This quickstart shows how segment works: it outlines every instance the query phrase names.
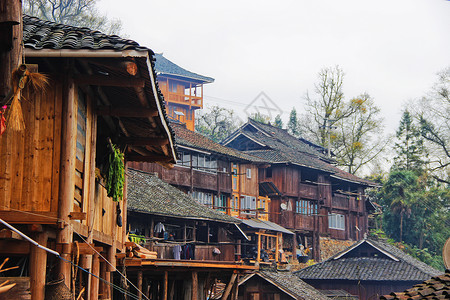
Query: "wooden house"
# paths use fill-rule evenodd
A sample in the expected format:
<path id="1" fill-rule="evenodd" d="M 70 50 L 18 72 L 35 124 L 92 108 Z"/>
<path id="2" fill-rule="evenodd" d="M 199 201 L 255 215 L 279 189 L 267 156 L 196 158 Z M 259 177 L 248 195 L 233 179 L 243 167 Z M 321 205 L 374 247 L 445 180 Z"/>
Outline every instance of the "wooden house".
<path id="1" fill-rule="evenodd" d="M 366 239 L 356 243 L 344 251 L 322 262 L 300 270 L 295 273 L 298 277 L 319 290 L 344 290 L 360 299 L 377 299 L 381 296 L 397 291 L 399 292 L 430 278 L 443 273 L 408 255 L 398 248 L 380 240 Z"/>
<path id="2" fill-rule="evenodd" d="M 290 272 L 286 271 L 282 272 L 279 271 L 261 270 L 243 277 L 239 281 L 239 293 L 238 300 L 309 300 L 325 300 L 330 299 L 310 285 L 306 283 Z"/>
<path id="3" fill-rule="evenodd" d="M 129 180 L 128 207 L 128 228 L 130 235 L 148 249 L 155 252 L 158 257 L 150 259 L 128 258 L 124 262 L 128 269 L 128 274 L 138 280 L 137 285 L 147 292 L 147 297 L 154 299 L 206 299 L 207 295 L 214 289 L 214 283 L 218 282 L 227 283 L 230 287 L 237 286 L 236 275 L 255 270 L 256 267 L 244 264 L 240 257 L 243 246 L 248 242 L 248 238 L 238 226 L 242 221 L 202 205 L 180 190 L 161 180 L 156 174 L 132 169 L 128 169 Z"/>
<path id="4" fill-rule="evenodd" d="M 0 218 L 30 236 L 40 244 L 58 252 L 58 257 L 49 254 L 5 229 L 0 238 L 0 257 L 8 257 L 21 268 L 3 274 L 10 276 L 28 276 L 31 283 L 31 299 L 44 299 L 45 283 L 53 279 L 61 279 L 77 298 L 81 293 L 84 299 L 111 299 L 112 272 L 116 271 L 116 253 L 123 251 L 126 240 L 127 209 L 126 188 L 126 178 L 124 185 L 124 198 L 116 203 L 108 196 L 104 184 L 103 167 L 108 165 L 107 158 L 113 144 L 124 153 L 125 163 L 142 160 L 161 163 L 169 168 L 177 161 L 173 138 L 164 109 L 162 96 L 158 88 L 154 66 L 153 52 L 133 41 L 103 34 L 97 31 L 43 21 L 33 17 L 24 16 L 19 22 L 22 30 L 25 63 L 20 69 L 25 71 L 24 78 L 37 71 L 48 76 L 49 84 L 45 90 L 33 89 L 30 84 L 18 87 L 25 128 L 21 131 L 13 131 L 8 122 L 6 130 L 0 137 Z M 83 271 L 73 266 L 70 262 L 83 267 Z M 9 89 L 16 91 L 17 87 L 9 84 Z M 8 96 L 1 102 L 10 104 Z M 12 66 L 11 71 L 19 68 L 17 64 Z M 20 35 L 17 47 L 21 48 Z M 103 281 L 99 285 L 99 276 Z"/>
<path id="5" fill-rule="evenodd" d="M 324 153 L 323 149 L 303 139 L 299 139 L 288 134 L 286 130 L 249 119 L 249 121 L 226 139 L 224 145 L 257 157 L 271 166 L 259 169 L 259 186 L 265 186 L 268 190 L 272 190 L 269 220 L 296 232 L 298 241 L 306 247 L 312 247 L 314 259 L 319 259 L 319 235 L 326 236 L 337 239 L 348 239 L 359 240 L 367 230 L 368 211 L 370 207 L 365 198 L 364 189 L 374 184 L 358 177 L 338 169 Z"/>
<path id="6" fill-rule="evenodd" d="M 178 121 L 186 125 L 189 130 L 194 131 L 195 123 L 195 110 L 203 108 L 203 85 L 205 84 L 214 82 L 213 78 L 208 77 L 191 72 L 177 65 L 166 58 L 161 54 L 156 54 L 156 68 L 159 85 L 166 101 L 167 111 L 170 118 Z"/>
<path id="7" fill-rule="evenodd" d="M 200 134 L 187 129 L 185 125 L 172 122 L 171 126 L 175 133 L 179 158 L 173 169 L 168 170 L 157 164 L 149 164 L 144 162 L 132 163 L 132 167 L 149 172 L 156 172 L 161 179 L 189 194 L 201 204 L 239 218 L 261 218 L 267 220 L 270 198 L 266 195 L 261 195 L 258 182 L 258 174 L 259 168 L 263 168 L 265 163 L 257 157 L 223 146 Z"/>

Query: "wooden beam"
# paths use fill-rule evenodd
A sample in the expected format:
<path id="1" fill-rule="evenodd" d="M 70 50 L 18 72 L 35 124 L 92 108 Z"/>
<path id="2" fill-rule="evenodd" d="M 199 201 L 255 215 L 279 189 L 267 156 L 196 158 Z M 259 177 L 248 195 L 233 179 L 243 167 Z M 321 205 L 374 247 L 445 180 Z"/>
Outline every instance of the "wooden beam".
<path id="1" fill-rule="evenodd" d="M 123 117 L 127 117 L 134 118 L 132 117 L 141 118 L 147 118 L 154 117 L 158 116 L 158 112 L 156 108 L 151 108 L 141 107 L 137 108 L 131 107 L 123 107 L 103 106 L 99 106 L 96 111 L 98 115 L 110 116 Z"/>
<path id="2" fill-rule="evenodd" d="M 137 279 L 137 285 L 138 293 L 137 291 L 138 296 L 138 300 L 142 300 L 142 289 L 143 275 L 143 271 L 141 270 L 139 270 L 137 276 L 138 274 Z"/>
<path id="3" fill-rule="evenodd" d="M 95 276 L 91 276 L 91 282 L 89 294 L 90 298 L 88 299 L 98 299 L 99 284 L 99 280 L 97 277 L 99 276 L 100 270 L 100 264 L 99 257 L 98 253 L 93 255 L 91 271 Z"/>
<path id="4" fill-rule="evenodd" d="M 257 259 L 256 259 L 259 266 L 260 261 L 261 249 L 261 234 L 256 235 L 258 236 L 257 247 Z"/>
<path id="5" fill-rule="evenodd" d="M 119 144 L 124 144 L 138 146 L 160 146 L 168 144 L 169 142 L 168 138 L 147 137 L 121 137 L 119 140 Z"/>
<path id="6" fill-rule="evenodd" d="M 236 279 L 238 274 L 237 273 L 233 273 L 231 277 L 230 281 L 226 287 L 226 288 L 222 295 L 221 300 L 226 300 L 228 297 L 230 293 Z"/>
<path id="7" fill-rule="evenodd" d="M 126 157 L 127 161 L 146 162 L 167 162 L 171 160 L 171 158 L 166 156 L 160 155 L 148 155 L 144 156 L 138 155 L 127 155 Z"/>
<path id="8" fill-rule="evenodd" d="M 192 271 L 192 295 L 191 299 L 194 300 L 194 299 L 198 299 L 198 275 L 197 271 Z"/>
<path id="9" fill-rule="evenodd" d="M 31 214 L 25 211 L 21 212 L 22 211 L 0 211 L 0 218 L 7 222 L 11 224 L 53 224 L 57 223 L 57 212 L 35 212 Z"/>
<path id="10" fill-rule="evenodd" d="M 86 220 L 86 212 L 70 212 L 69 217 L 72 220 Z"/>
<path id="11" fill-rule="evenodd" d="M 31 246 L 30 265 L 30 281 L 32 300 L 45 300 L 45 287 L 46 275 L 47 255 L 46 251 L 33 245 Z M 40 245 L 47 246 L 48 237 L 46 232 L 42 232 L 35 235 L 35 241 L 39 243 Z"/>
<path id="12" fill-rule="evenodd" d="M 137 74 L 138 68 L 135 62 L 131 61 L 117 61 L 117 59 L 99 58 L 94 59 L 88 58 L 84 59 L 90 63 L 95 65 L 107 67 L 109 69 L 118 71 L 122 72 L 126 72 L 131 75 L 134 76 Z"/>
<path id="13" fill-rule="evenodd" d="M 80 75 L 75 77 L 74 78 L 74 82 L 79 85 L 88 85 L 103 86 L 126 87 L 130 87 L 143 88 L 145 85 L 145 79 L 141 78 L 127 77 L 109 76 L 101 75 Z"/>
<path id="14" fill-rule="evenodd" d="M 163 292 L 163 300 L 168 300 L 168 271 L 165 271 L 164 274 Z"/>

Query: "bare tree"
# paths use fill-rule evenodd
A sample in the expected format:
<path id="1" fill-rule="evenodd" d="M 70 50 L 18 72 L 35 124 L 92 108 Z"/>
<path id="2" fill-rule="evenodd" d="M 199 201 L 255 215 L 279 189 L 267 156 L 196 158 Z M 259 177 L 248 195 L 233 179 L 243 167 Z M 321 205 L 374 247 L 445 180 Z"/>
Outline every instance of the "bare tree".
<path id="1" fill-rule="evenodd" d="M 430 170 L 435 178 L 440 181 L 445 183 L 450 184 L 450 66 L 439 73 L 437 81 L 428 95 L 422 99 L 416 107 L 419 107 L 418 116 L 421 128 L 421 134 L 426 141 L 426 145 L 429 153 Z"/>
<path id="2" fill-rule="evenodd" d="M 196 118 L 195 123 L 195 127 L 196 131 L 208 137 L 214 141 L 219 142 L 226 138 L 233 132 L 237 129 L 240 124 L 237 123 L 235 115 L 233 110 L 217 106 L 213 106 L 202 112 Z"/>
<path id="3" fill-rule="evenodd" d="M 330 122 L 334 123 L 351 115 L 357 107 L 345 105 L 343 87 L 344 71 L 338 66 L 330 68 L 324 68 L 319 72 L 318 77 L 319 82 L 315 86 L 315 91 L 314 95 L 306 94 L 306 108 L 307 116 L 303 117 L 302 126 L 302 131 L 306 136 L 324 147 L 328 147 L 328 137 Z"/>
<path id="4" fill-rule="evenodd" d="M 96 7 L 97 0 L 23 0 L 23 12 L 29 15 L 38 17 L 42 19 L 64 24 L 81 27 L 87 27 L 94 30 L 98 30 L 108 34 L 120 34 L 122 27 L 121 21 L 117 19 L 109 20 L 106 16 L 101 14 Z"/>

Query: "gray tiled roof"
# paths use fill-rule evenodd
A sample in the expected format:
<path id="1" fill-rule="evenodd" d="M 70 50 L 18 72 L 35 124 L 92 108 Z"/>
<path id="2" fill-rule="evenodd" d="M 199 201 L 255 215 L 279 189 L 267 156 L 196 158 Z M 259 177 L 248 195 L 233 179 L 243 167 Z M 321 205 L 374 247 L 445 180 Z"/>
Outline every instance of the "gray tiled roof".
<path id="1" fill-rule="evenodd" d="M 308 300 L 324 300 L 328 299 L 325 295 L 321 293 L 317 290 L 297 277 L 297 276 L 290 272 L 270 271 L 265 270 L 255 273 L 264 279 L 265 279 L 274 283 L 284 290 L 288 291 L 292 294 L 297 296 L 296 300 L 297 299 Z"/>
<path id="2" fill-rule="evenodd" d="M 367 241 L 359 242 L 340 253 L 332 257 L 325 261 L 300 270 L 295 273 L 299 277 L 304 280 L 360 280 L 383 281 L 422 281 L 443 273 L 427 265 L 408 255 L 396 247 L 384 242 L 370 239 L 368 244 L 372 247 L 374 246 L 383 251 L 396 258 L 397 261 L 381 253 L 378 257 L 355 257 L 351 255 L 347 255 Z"/>
<path id="3" fill-rule="evenodd" d="M 197 74 L 189 71 L 177 65 L 166 58 L 161 54 L 155 54 L 156 61 L 156 65 L 155 65 L 157 73 L 163 75 L 171 75 L 176 77 L 189 79 L 197 81 L 200 83 L 210 83 L 215 82 L 213 78 Z"/>
<path id="4" fill-rule="evenodd" d="M 260 149 L 244 151 L 244 152 L 261 158 L 270 163 L 290 163 L 331 173 L 338 178 L 351 181 L 369 185 L 374 185 L 373 183 L 358 177 L 342 170 L 331 164 L 329 158 L 320 151 L 318 151 L 319 147 L 303 139 L 297 138 L 289 134 L 286 130 L 262 123 L 249 119 L 248 123 L 240 128 L 223 142 L 227 145 L 237 136 L 241 134 L 263 145 Z"/>
<path id="5" fill-rule="evenodd" d="M 175 123 L 171 123 L 172 128 L 175 132 L 177 138 L 176 141 L 177 145 L 190 147 L 210 152 L 215 154 L 229 157 L 233 159 L 242 160 L 249 162 L 265 162 L 258 157 L 224 146 L 196 132 L 187 129 L 184 125 Z"/>
<path id="6" fill-rule="evenodd" d="M 150 49 L 141 46 L 135 41 L 121 38 L 115 35 L 107 35 L 97 31 L 86 28 L 76 27 L 43 20 L 37 18 L 24 15 L 23 20 L 23 31 L 24 45 L 26 48 L 41 49 L 79 49 L 102 50 L 108 49 L 121 51 L 126 50 L 151 51 Z"/>
<path id="7" fill-rule="evenodd" d="M 128 175 L 127 202 L 128 210 L 131 211 L 157 215 L 191 219 L 208 220 L 220 222 L 235 223 L 240 223 L 240 220 L 215 210 L 206 207 L 198 203 L 188 195 L 158 178 L 156 175 L 133 169 L 129 169 L 127 175 Z"/>

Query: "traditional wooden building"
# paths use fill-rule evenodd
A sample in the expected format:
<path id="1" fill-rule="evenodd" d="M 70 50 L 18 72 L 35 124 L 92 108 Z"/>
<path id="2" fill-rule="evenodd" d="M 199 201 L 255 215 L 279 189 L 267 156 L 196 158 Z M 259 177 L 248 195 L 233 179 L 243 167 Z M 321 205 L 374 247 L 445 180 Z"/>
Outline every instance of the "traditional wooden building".
<path id="1" fill-rule="evenodd" d="M 154 66 L 153 52 L 133 41 L 103 34 L 97 31 L 43 21 L 33 17 L 24 16 L 20 26 L 23 30 L 23 46 L 26 65 L 14 65 L 11 69 L 19 71 L 20 80 L 7 83 L 15 96 L 20 97 L 25 129 L 14 132 L 12 122 L 6 123 L 6 130 L 0 137 L 0 218 L 30 236 L 40 244 L 58 252 L 58 256 L 52 255 L 5 229 L 0 238 L 0 257 L 7 257 L 20 268 L 3 274 L 7 276 L 26 276 L 31 283 L 31 299 L 44 299 L 45 286 L 48 281 L 58 278 L 74 294 L 85 299 L 111 299 L 112 272 L 116 271 L 116 253 L 125 250 L 127 219 L 126 179 L 124 183 L 124 199 L 116 202 L 109 197 L 104 186 L 104 167 L 109 164 L 107 158 L 114 146 L 124 152 L 125 162 L 145 160 L 160 163 L 168 167 L 177 162 L 173 138 L 164 109 L 163 100 L 158 88 Z M 44 89 L 37 89 L 24 81 L 33 79 L 37 71 L 48 76 L 48 86 Z M 6 113 L 11 111 L 9 96 L 0 100 L 8 106 Z M 16 47 L 22 48 L 20 37 Z M 84 270 L 73 266 L 80 265 Z"/>
<path id="2" fill-rule="evenodd" d="M 170 118 L 178 121 L 186 125 L 189 130 L 194 131 L 195 121 L 195 110 L 203 108 L 203 85 L 205 84 L 214 82 L 213 78 L 197 74 L 189 71 L 177 65 L 166 58 L 161 54 L 156 54 L 156 68 L 159 85 L 166 101 L 167 111 Z"/>
<path id="3" fill-rule="evenodd" d="M 360 299 L 377 299 L 381 296 L 397 291 L 399 292 L 432 277 L 443 273 L 408 255 L 398 248 L 380 240 L 365 239 L 356 243 L 344 251 L 322 262 L 300 270 L 295 273 L 298 277 L 319 290 L 344 290 Z"/>
<path id="4" fill-rule="evenodd" d="M 129 186 L 128 201 L 128 229 L 131 235 L 139 241 L 145 248 L 155 252 L 158 257 L 149 259 L 129 258 L 125 259 L 128 274 L 137 281 L 137 286 L 148 292 L 147 297 L 154 299 L 205 299 L 214 289 L 214 284 L 220 282 L 237 287 L 236 275 L 255 270 L 257 268 L 244 263 L 241 257 L 241 252 L 249 241 L 247 237 L 239 227 L 240 220 L 202 205 L 180 190 L 159 179 L 156 174 L 132 169 L 128 169 Z"/>
<path id="5" fill-rule="evenodd" d="M 261 218 L 267 220 L 270 198 L 259 189 L 258 178 L 258 171 L 265 166 L 264 161 L 256 157 L 221 145 L 198 133 L 188 130 L 184 124 L 170 123 L 176 135 L 176 145 L 180 156 L 174 168 L 169 170 L 157 164 L 149 164 L 144 162 L 131 164 L 134 168 L 150 172 L 156 172 L 161 179 L 189 194 L 201 204 L 239 218 Z"/>
<path id="6" fill-rule="evenodd" d="M 237 299 L 242 300 L 313 300 L 327 300 L 329 298 L 313 287 L 300 279 L 289 271 L 281 271 L 261 270 L 243 277 L 239 281 L 239 295 Z"/>
<path id="7" fill-rule="evenodd" d="M 371 207 L 365 197 L 363 189 L 374 184 L 358 177 L 338 169 L 324 153 L 323 149 L 303 139 L 299 139 L 289 134 L 283 129 L 249 119 L 249 121 L 226 139 L 224 145 L 260 158 L 271 166 L 259 169 L 259 185 L 271 185 L 275 191 L 271 197 L 270 212 L 269 220 L 296 232 L 298 241 L 306 247 L 312 247 L 314 259 L 319 259 L 319 234 L 337 239 L 347 239 L 360 240 L 367 231 L 368 213 Z"/>

